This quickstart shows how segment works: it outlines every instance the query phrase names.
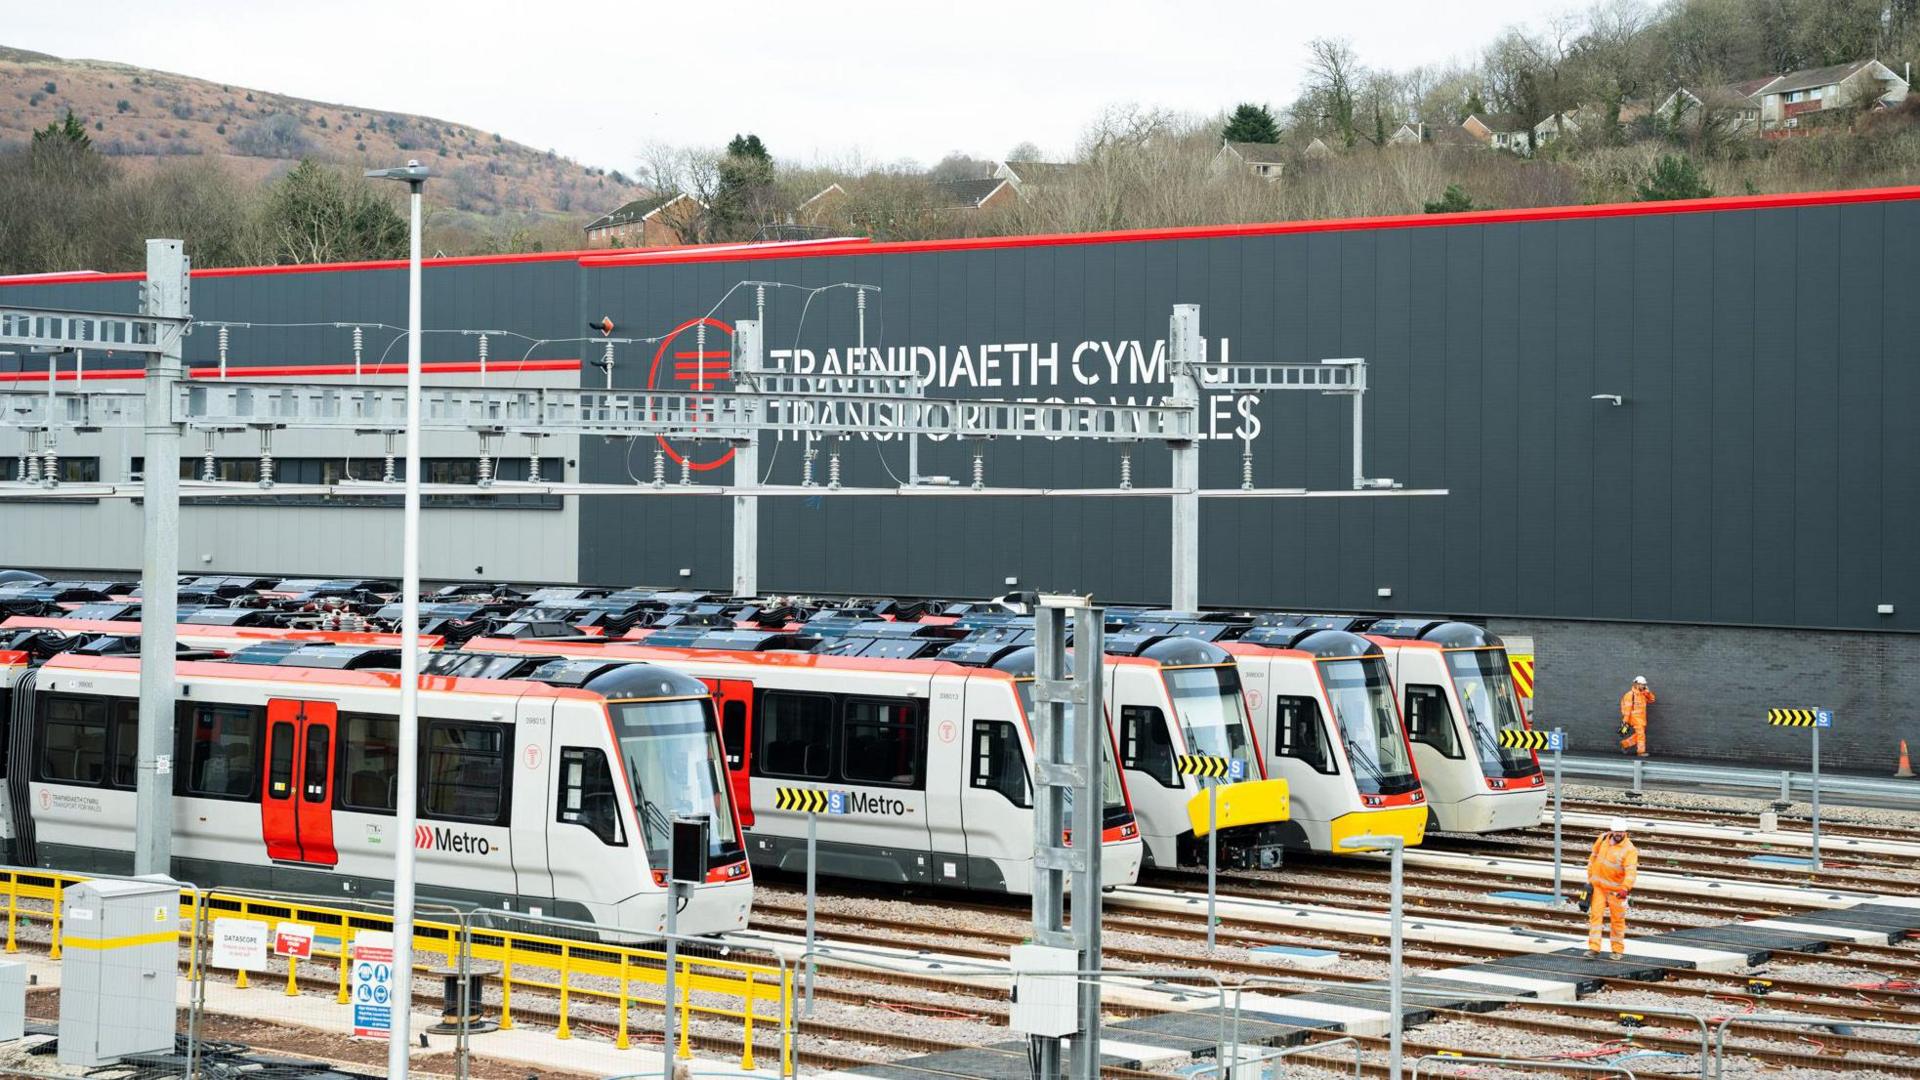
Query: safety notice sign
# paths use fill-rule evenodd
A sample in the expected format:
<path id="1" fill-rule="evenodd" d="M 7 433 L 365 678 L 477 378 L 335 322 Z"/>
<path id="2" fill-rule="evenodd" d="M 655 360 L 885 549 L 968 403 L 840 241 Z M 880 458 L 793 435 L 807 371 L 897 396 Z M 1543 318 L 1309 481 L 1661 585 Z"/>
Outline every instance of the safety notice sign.
<path id="1" fill-rule="evenodd" d="M 387 932 L 363 931 L 354 940 L 352 948 L 351 1001 L 353 1012 L 353 1036 L 384 1039 L 390 1037 L 392 998 L 394 991 L 392 934 Z"/>
<path id="2" fill-rule="evenodd" d="M 266 969 L 268 927 L 266 923 L 256 920 L 223 917 L 213 919 L 210 965 L 216 968 L 232 970 L 261 971 Z"/>
<path id="3" fill-rule="evenodd" d="M 276 955 L 305 959 L 311 957 L 315 928 L 311 925 L 283 922 L 276 925 L 274 937 L 274 951 Z"/>

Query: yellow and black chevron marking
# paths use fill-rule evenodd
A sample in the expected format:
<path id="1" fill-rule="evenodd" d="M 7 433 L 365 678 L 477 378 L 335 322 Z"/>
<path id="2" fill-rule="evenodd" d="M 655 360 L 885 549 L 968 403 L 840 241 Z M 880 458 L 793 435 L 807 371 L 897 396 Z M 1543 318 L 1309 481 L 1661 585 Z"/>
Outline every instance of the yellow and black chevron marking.
<path id="1" fill-rule="evenodd" d="M 829 803 L 829 794 L 822 790 L 802 788 L 778 787 L 775 791 L 775 809 L 818 814 L 827 812 Z"/>
<path id="2" fill-rule="evenodd" d="M 1503 729 L 1498 732 L 1498 744 L 1505 748 L 1518 748 L 1534 750 L 1544 750 L 1550 747 L 1551 732 L 1538 730 Z"/>
<path id="3" fill-rule="evenodd" d="M 1768 724 L 1776 726 L 1815 727 L 1817 718 L 1817 709 L 1769 709 L 1767 715 Z"/>
<path id="4" fill-rule="evenodd" d="M 1535 657 L 1528 654 L 1510 654 L 1509 659 L 1510 671 L 1517 695 L 1524 699 L 1533 699 L 1534 693 Z"/>
<path id="5" fill-rule="evenodd" d="M 1223 778 L 1229 776 L 1230 766 L 1230 759 L 1223 756 L 1201 755 L 1179 755 L 1176 760 L 1177 770 L 1182 775 L 1212 778 Z"/>

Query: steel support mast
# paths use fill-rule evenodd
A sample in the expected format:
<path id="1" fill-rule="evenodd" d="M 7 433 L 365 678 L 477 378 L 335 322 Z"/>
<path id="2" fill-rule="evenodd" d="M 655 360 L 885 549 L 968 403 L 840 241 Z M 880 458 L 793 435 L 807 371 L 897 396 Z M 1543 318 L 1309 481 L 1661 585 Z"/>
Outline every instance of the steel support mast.
<path id="1" fill-rule="evenodd" d="M 758 575 L 759 499 L 757 495 L 738 493 L 743 489 L 750 491 L 759 485 L 759 432 L 756 427 L 734 441 L 733 552 L 732 595 L 739 597 L 759 596 Z M 735 381 L 757 385 L 757 377 L 763 368 L 763 340 L 760 320 L 742 320 L 736 324 L 733 341 L 738 350 L 734 365 Z"/>
<path id="2" fill-rule="evenodd" d="M 181 332 L 159 333 L 158 350 L 148 355 L 145 374 L 144 495 L 147 510 L 144 523 L 135 820 L 133 872 L 137 875 L 170 875 L 173 825 L 171 758 L 174 731 L 176 625 L 180 527 L 179 480 L 180 427 L 171 420 L 175 384 L 184 376 Z M 142 292 L 142 314 L 168 319 L 186 319 L 190 308 L 188 262 L 179 239 L 155 239 L 147 241 L 147 279 Z"/>
<path id="3" fill-rule="evenodd" d="M 1178 611 L 1199 611 L 1200 445 L 1198 438 L 1202 395 L 1196 370 L 1204 357 L 1205 345 L 1200 333 L 1200 310 L 1198 304 L 1175 305 L 1169 326 L 1168 354 L 1172 393 L 1167 404 L 1191 409 L 1190 439 L 1168 442 L 1171 459 L 1170 487 L 1176 492 L 1170 498 L 1171 609 Z"/>
<path id="4" fill-rule="evenodd" d="M 1034 802 L 1035 848 L 1033 892 L 1034 943 L 1071 951 L 1077 959 L 1077 1026 L 1070 1042 L 1070 1056 L 1063 1062 L 1061 1039 L 1033 1035 L 1036 1077 L 1070 1076 L 1091 1080 L 1099 1075 L 1100 986 L 1094 973 L 1101 967 L 1101 876 L 1104 758 L 1104 609 L 1093 606 L 1089 597 L 1041 595 L 1036 606 L 1036 667 L 1032 698 L 1038 715 L 1031 718 L 1035 742 Z M 1066 623 L 1070 614 L 1073 624 L 1075 654 L 1090 660 L 1070 669 Z M 1072 922 L 1066 920 L 1065 901 L 1070 882 Z"/>

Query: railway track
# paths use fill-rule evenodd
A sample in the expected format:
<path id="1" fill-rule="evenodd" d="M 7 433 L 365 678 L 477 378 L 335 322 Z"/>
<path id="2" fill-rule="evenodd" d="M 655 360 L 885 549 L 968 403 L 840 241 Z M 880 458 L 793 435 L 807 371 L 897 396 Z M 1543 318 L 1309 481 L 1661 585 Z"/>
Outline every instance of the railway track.
<path id="1" fill-rule="evenodd" d="M 1637 804 L 1625 801 L 1611 802 L 1598 800 L 1569 798 L 1564 800 L 1563 807 L 1567 812 L 1606 815 L 1625 815 L 1632 818 L 1664 819 L 1693 824 L 1718 826 L 1745 831 L 1757 831 L 1751 814 L 1743 818 L 1738 811 Z M 1822 818 L 1821 829 L 1823 836 L 1851 839 L 1912 843 L 1916 839 L 1912 831 L 1895 828 L 1831 822 Z M 1783 816 L 1780 823 L 1806 827 L 1810 820 L 1800 817 L 1788 818 Z M 1756 795 L 1755 802 L 1766 801 Z"/>
<path id="2" fill-rule="evenodd" d="M 1636 838 L 1643 870 L 1664 870 L 1757 884 L 1805 886 L 1811 880 L 1827 886 L 1858 888 L 1863 891 L 1879 891 L 1887 885 L 1886 871 L 1912 871 L 1912 861 L 1859 864 L 1851 854 L 1838 861 L 1824 859 L 1823 868 L 1816 874 L 1811 867 L 1767 866 L 1738 861 L 1725 855 L 1724 848 L 1704 844 L 1689 850 L 1720 854 L 1716 857 L 1675 853 L 1678 846 Z M 1428 839 L 1427 848 L 1475 857 L 1551 859 L 1551 837 L 1534 838 L 1531 834 L 1503 834 L 1500 838 L 1480 837 L 1470 839 L 1449 833 Z M 1571 845 L 1563 850 L 1563 861 L 1577 873 L 1581 864 L 1579 851 Z M 1774 850 L 1755 854 L 1786 854 Z"/>
<path id="3" fill-rule="evenodd" d="M 1920 993 L 1889 990 L 1871 992 L 1769 973 L 1761 975 L 1680 970 L 1663 983 L 1603 978 L 1602 983 L 1613 990 L 1650 992 L 1673 998 L 1714 997 L 1749 1008 L 1758 1004 L 1865 1020 L 1887 1020 L 1920 1011 Z M 856 932 L 880 928 L 911 946 L 998 962 L 1006 957 L 1006 948 L 1025 939 L 1025 934 L 970 928 L 951 932 L 967 941 L 991 940 L 996 947 L 956 945 L 923 922 L 866 915 L 821 914 L 816 925 L 841 926 Z M 1391 954 L 1376 935 L 1354 933 L 1278 934 L 1266 924 L 1226 919 L 1216 926 L 1216 942 L 1223 947 L 1247 949 L 1276 944 L 1335 948 L 1347 957 L 1386 964 Z M 1158 914 L 1151 918 L 1120 916 L 1107 912 L 1102 927 L 1110 933 L 1128 933 L 1172 938 L 1182 944 L 1182 955 L 1193 955 L 1188 947 L 1205 940 L 1204 915 Z M 1521 954 L 1527 950 L 1456 946 L 1437 949 L 1416 944 L 1403 946 L 1403 962 L 1414 972 L 1436 971 L 1476 961 Z M 1197 956 L 1195 964 L 1229 975 L 1285 975 L 1287 970 L 1265 963 Z M 1151 968 L 1164 964 L 1165 953 L 1108 946 L 1105 952 L 1112 957 Z M 762 902 L 761 913 L 782 917 L 778 928 L 798 933 L 804 924 L 802 908 Z M 1361 984 L 1380 981 L 1377 976 L 1321 972 L 1310 973 L 1315 980 Z M 959 910 L 988 915 L 1009 915 L 1009 910 L 983 905 Z M 1832 962 L 1823 954 L 1793 954 L 1796 960 Z"/>
<path id="4" fill-rule="evenodd" d="M 1551 1001 L 1512 1005 L 1492 1014 L 1449 1009 L 1432 1009 L 1438 1017 L 1461 1020 L 1497 1030 L 1520 1031 L 1604 1043 L 1625 1039 L 1639 1046 L 1685 1054 L 1698 1053 L 1698 1039 L 1685 1028 L 1664 1029 L 1659 1017 L 1646 1017 L 1647 1026 L 1628 1029 L 1593 1019 L 1590 1012 L 1558 1008 Z M 1776 979 L 1764 1007 L 1843 1019 L 1887 1019 L 1903 1015 L 1912 1002 L 1863 1003 L 1788 993 L 1800 989 L 1833 994 L 1845 992 L 1835 988 Z M 1830 1070 L 1848 1069 L 1849 1063 L 1792 1047 L 1800 1037 L 1792 1032 L 1761 1031 L 1729 1041 L 1730 1052 L 1772 1065 Z M 910 949 L 935 946 L 924 938 L 941 934 L 926 922 L 868 915 L 818 914 L 818 925 L 870 933 L 878 928 L 901 936 L 895 940 Z M 1762 1000 L 1750 992 L 1737 998 L 1716 988 L 1737 982 L 1744 987 L 1745 976 L 1728 975 L 1704 980 L 1707 986 L 1603 980 L 1609 989 L 1655 993 L 1678 999 L 1711 997 L 1742 1008 L 1753 1008 Z M 1870 1054 L 1895 1059 L 1884 1075 L 1920 1077 L 1920 1064 L 1897 1064 L 1913 1047 L 1895 1040 L 1856 1036 L 1822 1035 L 1821 1044 L 1856 1055 Z M 1005 946 L 1023 938 L 1019 933 L 971 928 L 950 933 L 990 945 L 937 943 L 942 954 L 998 959 L 1004 956 Z M 1272 974 L 1268 965 L 1213 956 L 1195 966 L 1229 974 Z M 1482 1048 L 1407 1040 L 1408 1053 L 1475 1053 Z M 1150 966 L 1164 960 L 1164 953 L 1139 949 L 1108 949 L 1115 958 Z M 1230 923 L 1219 928 L 1222 945 L 1264 943 Z M 791 928 L 797 930 L 804 913 L 796 907 L 764 903 L 765 912 L 792 918 Z M 1377 977 L 1315 973 L 1314 978 L 1331 983 L 1378 983 Z M 1156 928 L 1160 934 L 1190 940 L 1204 937 L 1204 928 Z M 1366 1046 L 1385 1047 L 1385 1039 L 1361 1038 Z M 1419 972 L 1428 966 L 1409 955 L 1409 966 Z M 1634 1015 L 1631 1005 L 1622 1005 L 1621 1014 Z M 1110 929 L 1135 929 L 1125 924 Z"/>

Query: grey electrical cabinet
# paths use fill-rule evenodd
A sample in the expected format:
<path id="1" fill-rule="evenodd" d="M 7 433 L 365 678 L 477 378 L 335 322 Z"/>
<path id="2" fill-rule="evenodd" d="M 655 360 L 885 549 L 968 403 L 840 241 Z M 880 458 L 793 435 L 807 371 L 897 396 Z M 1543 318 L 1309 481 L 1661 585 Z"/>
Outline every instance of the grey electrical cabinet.
<path id="1" fill-rule="evenodd" d="M 175 1046 L 177 962 L 179 947 L 178 885 L 143 881 L 96 880 L 69 887 L 64 896 L 58 1058 L 59 1063 L 90 1068 L 112 1062 L 122 1055 L 170 1051 Z"/>
<path id="2" fill-rule="evenodd" d="M 0 1042 L 18 1040 L 24 1036 L 25 999 L 27 983 L 27 964 L 23 961 L 8 960 L 0 962 Z"/>

